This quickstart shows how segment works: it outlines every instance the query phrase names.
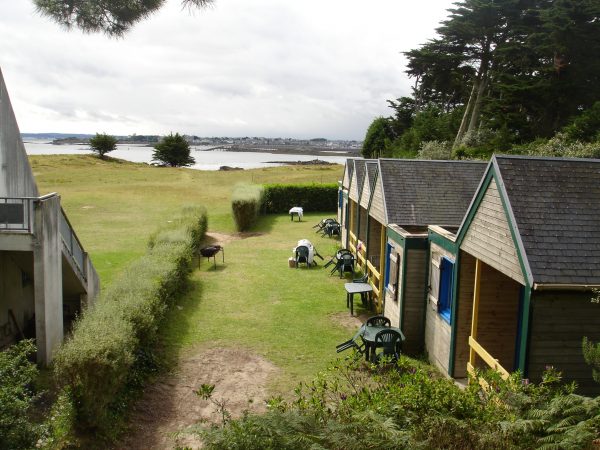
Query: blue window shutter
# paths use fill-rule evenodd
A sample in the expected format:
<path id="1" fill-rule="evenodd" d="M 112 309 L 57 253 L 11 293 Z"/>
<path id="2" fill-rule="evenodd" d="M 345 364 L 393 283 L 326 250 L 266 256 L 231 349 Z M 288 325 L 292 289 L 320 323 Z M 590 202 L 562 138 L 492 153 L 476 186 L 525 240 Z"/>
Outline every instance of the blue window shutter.
<path id="1" fill-rule="evenodd" d="M 391 250 L 392 246 L 388 243 L 387 242 L 386 250 L 386 254 L 385 258 L 386 264 L 385 271 L 384 286 L 388 286 L 389 280 L 389 274 L 391 262 L 390 263 L 390 258 Z"/>
<path id="2" fill-rule="evenodd" d="M 449 323 L 451 323 L 452 288 L 454 263 L 455 262 L 443 256 L 440 261 L 440 284 L 439 288 L 438 311 L 441 316 Z"/>

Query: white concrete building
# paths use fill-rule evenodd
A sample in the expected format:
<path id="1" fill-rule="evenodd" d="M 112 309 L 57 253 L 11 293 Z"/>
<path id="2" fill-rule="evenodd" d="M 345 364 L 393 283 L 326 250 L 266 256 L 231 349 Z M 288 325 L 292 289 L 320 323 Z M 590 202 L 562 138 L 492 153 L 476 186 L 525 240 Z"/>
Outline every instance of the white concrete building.
<path id="1" fill-rule="evenodd" d="M 40 196 L 25 150 L 3 78 L 0 70 L 0 347 L 4 347 L 24 337 L 35 338 L 38 349 L 37 362 L 45 366 L 51 362 L 53 350 L 60 344 L 74 317 L 81 309 L 94 300 L 99 290 L 99 280 L 95 270 L 61 207 L 59 194 L 53 193 Z"/>

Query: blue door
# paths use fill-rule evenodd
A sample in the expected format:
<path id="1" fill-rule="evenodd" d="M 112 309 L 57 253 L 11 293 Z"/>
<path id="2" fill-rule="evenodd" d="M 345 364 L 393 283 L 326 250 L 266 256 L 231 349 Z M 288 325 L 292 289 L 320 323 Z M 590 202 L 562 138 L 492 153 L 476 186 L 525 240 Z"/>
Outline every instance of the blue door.
<path id="1" fill-rule="evenodd" d="M 440 261 L 440 280 L 438 304 L 438 312 L 446 322 L 450 323 L 451 321 L 452 292 L 453 278 L 454 262 L 446 257 L 442 257 Z"/>

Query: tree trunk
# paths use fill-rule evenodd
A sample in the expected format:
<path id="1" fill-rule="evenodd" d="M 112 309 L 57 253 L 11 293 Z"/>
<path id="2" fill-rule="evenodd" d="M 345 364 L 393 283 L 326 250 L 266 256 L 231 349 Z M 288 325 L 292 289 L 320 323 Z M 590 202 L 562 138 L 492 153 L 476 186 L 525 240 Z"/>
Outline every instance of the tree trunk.
<path id="1" fill-rule="evenodd" d="M 473 87 L 466 107 L 463 116 L 458 132 L 453 145 L 453 149 L 459 146 L 465 134 L 468 127 L 468 122 L 474 105 L 476 93 L 477 93 L 479 84 L 479 76 L 474 81 Z"/>
<path id="2" fill-rule="evenodd" d="M 487 72 L 483 74 L 483 75 L 479 83 L 476 100 L 474 105 L 469 124 L 467 131 L 467 133 L 471 132 L 477 129 L 479 122 L 481 114 L 481 106 L 483 102 L 483 99 L 488 82 Z"/>

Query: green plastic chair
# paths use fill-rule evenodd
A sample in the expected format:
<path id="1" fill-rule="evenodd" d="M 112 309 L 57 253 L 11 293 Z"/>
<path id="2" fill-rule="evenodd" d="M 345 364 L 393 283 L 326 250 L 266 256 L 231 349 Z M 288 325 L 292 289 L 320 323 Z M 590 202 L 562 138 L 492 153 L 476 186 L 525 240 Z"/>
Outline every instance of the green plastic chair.
<path id="1" fill-rule="evenodd" d="M 305 246 L 297 246 L 295 252 L 295 257 L 296 267 L 297 269 L 300 263 L 304 263 L 309 267 L 310 267 L 309 258 L 309 248 Z"/>
<path id="2" fill-rule="evenodd" d="M 384 357 L 388 357 L 395 361 L 399 358 L 402 346 L 402 335 L 395 330 L 390 329 L 386 329 L 377 333 L 375 337 L 375 348 L 371 355 L 372 362 L 379 362 Z M 381 349 L 381 352 L 377 353 L 377 349 Z"/>

